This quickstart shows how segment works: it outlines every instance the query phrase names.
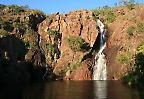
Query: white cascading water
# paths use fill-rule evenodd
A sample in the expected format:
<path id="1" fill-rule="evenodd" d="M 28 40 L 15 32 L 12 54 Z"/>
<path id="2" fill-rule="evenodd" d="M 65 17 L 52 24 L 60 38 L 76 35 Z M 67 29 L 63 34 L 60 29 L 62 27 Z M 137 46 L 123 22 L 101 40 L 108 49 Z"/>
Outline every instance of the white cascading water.
<path id="1" fill-rule="evenodd" d="M 48 73 L 48 65 L 46 63 L 45 68 L 45 72 L 43 76 L 43 79 L 44 81 Z"/>
<path id="2" fill-rule="evenodd" d="M 47 75 L 48 75 L 48 66 L 49 65 L 45 64 L 45 72 L 42 78 L 44 80 L 45 80 Z M 42 47 L 40 46 L 42 42 L 42 39 L 40 35 L 38 39 L 39 47 L 42 53 L 45 53 Z"/>
<path id="3" fill-rule="evenodd" d="M 99 30 L 98 30 L 100 34 L 99 33 L 100 37 L 100 49 L 96 55 L 95 58 L 95 62 L 93 70 L 93 80 L 106 80 L 107 78 L 106 63 L 105 54 L 104 56 L 103 51 L 106 46 L 106 44 L 104 38 L 104 24 L 99 20 L 97 20 L 97 25 L 99 28 Z"/>

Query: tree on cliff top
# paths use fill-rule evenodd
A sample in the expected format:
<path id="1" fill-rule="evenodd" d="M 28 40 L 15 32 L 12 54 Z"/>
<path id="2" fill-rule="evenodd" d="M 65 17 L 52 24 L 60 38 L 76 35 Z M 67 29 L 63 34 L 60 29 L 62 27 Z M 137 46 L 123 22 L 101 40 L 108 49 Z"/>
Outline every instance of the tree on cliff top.
<path id="1" fill-rule="evenodd" d="M 119 3 L 123 5 L 132 4 L 136 3 L 135 2 L 135 0 L 119 0 Z"/>

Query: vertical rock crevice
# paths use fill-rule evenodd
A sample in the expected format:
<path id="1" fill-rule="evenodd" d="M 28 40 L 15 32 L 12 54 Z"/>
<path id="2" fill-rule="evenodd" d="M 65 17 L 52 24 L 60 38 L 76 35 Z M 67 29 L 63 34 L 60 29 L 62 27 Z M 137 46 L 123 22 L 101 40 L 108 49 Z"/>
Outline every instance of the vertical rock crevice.
<path id="1" fill-rule="evenodd" d="M 71 73 L 75 71 L 75 70 L 84 69 L 84 68 L 78 68 L 80 65 L 80 67 L 83 66 L 75 61 L 80 60 L 81 60 L 81 57 L 83 57 L 85 53 L 86 52 L 80 51 L 76 52 L 77 54 L 70 49 L 65 40 L 67 38 L 73 36 L 77 37 L 81 37 L 87 44 L 93 45 L 95 40 L 96 39 L 98 34 L 96 30 L 96 23 L 93 19 L 92 12 L 90 11 L 85 10 L 81 10 L 79 11 L 73 11 L 67 14 L 63 15 L 58 13 L 50 15 L 49 18 L 50 16 L 52 20 L 50 24 L 49 25 L 48 19 L 45 20 L 39 25 L 38 32 L 41 37 L 43 41 L 42 40 L 43 44 L 43 46 L 47 46 L 46 45 L 46 42 L 49 42 L 52 40 L 52 44 L 54 45 L 55 53 L 57 53 L 57 58 L 55 61 L 55 62 L 52 67 L 53 71 L 53 73 L 57 75 L 58 76 L 63 76 L 64 79 L 66 75 L 66 74 L 70 74 L 69 76 L 67 75 L 67 78 L 70 79 L 74 79 L 70 77 L 75 77 L 70 75 L 78 75 L 74 73 Z M 50 29 L 58 32 L 58 36 L 57 34 L 54 38 L 48 38 L 50 37 L 47 30 Z M 88 71 L 89 71 L 89 67 L 85 66 L 85 70 Z M 45 54 L 46 58 L 46 62 L 49 63 L 49 60 L 47 60 L 47 56 Z M 45 51 L 48 49 L 45 47 L 43 47 Z M 67 68 L 71 68 L 70 70 Z M 91 72 L 86 72 L 89 73 Z M 72 58 L 73 56 L 73 60 Z M 90 77 L 89 75 L 88 77 Z M 84 63 L 83 64 L 84 66 Z M 74 66 L 76 67 L 73 67 Z M 68 72 L 70 73 L 67 73 Z"/>

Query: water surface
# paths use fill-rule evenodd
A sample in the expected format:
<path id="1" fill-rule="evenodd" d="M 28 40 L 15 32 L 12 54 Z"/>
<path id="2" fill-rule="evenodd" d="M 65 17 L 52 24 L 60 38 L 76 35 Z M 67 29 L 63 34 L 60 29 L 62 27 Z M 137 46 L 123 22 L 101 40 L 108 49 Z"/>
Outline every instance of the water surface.
<path id="1" fill-rule="evenodd" d="M 54 82 L 40 83 L 30 84 L 24 87 L 16 85 L 17 86 L 8 85 L 10 86 L 1 86 L 0 93 L 0 99 L 144 99 L 144 95 L 142 91 L 140 93 L 139 91 L 135 89 L 131 89 L 123 85 L 121 82 L 117 81 L 52 81 Z"/>

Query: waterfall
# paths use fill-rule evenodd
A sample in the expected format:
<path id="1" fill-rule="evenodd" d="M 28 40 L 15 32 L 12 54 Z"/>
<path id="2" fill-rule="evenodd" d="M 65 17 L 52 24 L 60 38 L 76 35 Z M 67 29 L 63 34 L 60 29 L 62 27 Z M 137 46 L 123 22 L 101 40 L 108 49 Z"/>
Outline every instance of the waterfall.
<path id="1" fill-rule="evenodd" d="M 48 73 L 48 65 L 46 63 L 45 68 L 45 72 L 43 76 L 43 79 L 44 81 Z"/>
<path id="2" fill-rule="evenodd" d="M 40 35 L 38 37 L 38 43 L 41 53 L 43 53 L 44 55 L 45 52 L 42 47 L 41 45 L 42 41 L 42 39 Z M 45 80 L 47 75 L 48 75 L 48 65 L 49 64 L 45 63 L 45 71 L 43 76 L 42 79 Z"/>
<path id="3" fill-rule="evenodd" d="M 96 80 L 106 80 L 107 78 L 106 63 L 105 54 L 104 56 L 103 51 L 106 46 L 106 44 L 104 38 L 104 24 L 99 20 L 97 20 L 97 24 L 98 30 L 100 37 L 100 48 L 98 52 L 95 56 L 95 61 L 93 69 L 93 79 Z"/>

